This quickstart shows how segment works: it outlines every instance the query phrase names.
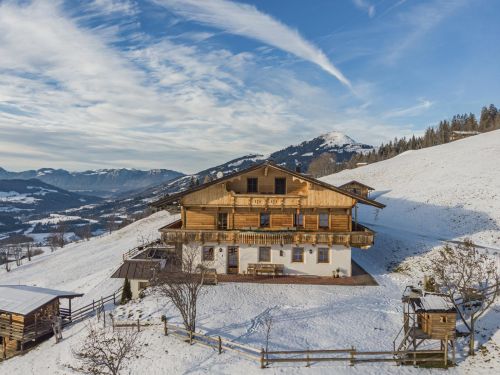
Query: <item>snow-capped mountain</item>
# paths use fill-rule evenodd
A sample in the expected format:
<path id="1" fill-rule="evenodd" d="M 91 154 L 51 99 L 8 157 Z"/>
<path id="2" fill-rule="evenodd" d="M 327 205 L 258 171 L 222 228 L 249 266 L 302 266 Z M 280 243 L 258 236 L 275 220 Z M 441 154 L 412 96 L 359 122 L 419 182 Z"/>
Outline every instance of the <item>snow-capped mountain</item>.
<path id="1" fill-rule="evenodd" d="M 206 169 L 195 174 L 181 177 L 165 184 L 160 185 L 147 190 L 143 193 L 152 198 L 167 193 L 172 193 L 183 190 L 188 187 L 192 182 L 193 176 L 199 183 L 203 183 L 207 175 L 214 179 L 220 176 L 239 171 L 266 160 L 271 160 L 278 164 L 295 171 L 298 166 L 304 173 L 313 159 L 324 153 L 334 154 L 338 163 L 349 160 L 356 153 L 365 153 L 373 150 L 373 146 L 357 142 L 348 136 L 340 132 L 333 131 L 296 145 L 291 145 L 283 149 L 267 155 L 257 154 L 252 154 L 240 157 L 214 167 Z"/>
<path id="2" fill-rule="evenodd" d="M 63 169 L 57 169 L 47 168 L 17 172 L 10 172 L 0 168 L 0 179 L 36 179 L 66 190 L 105 197 L 129 191 L 146 188 L 146 187 L 163 183 L 183 175 L 182 173 L 176 171 L 165 169 L 155 169 L 146 171 L 133 169 L 109 169 L 89 170 L 81 172 L 70 172 Z"/>

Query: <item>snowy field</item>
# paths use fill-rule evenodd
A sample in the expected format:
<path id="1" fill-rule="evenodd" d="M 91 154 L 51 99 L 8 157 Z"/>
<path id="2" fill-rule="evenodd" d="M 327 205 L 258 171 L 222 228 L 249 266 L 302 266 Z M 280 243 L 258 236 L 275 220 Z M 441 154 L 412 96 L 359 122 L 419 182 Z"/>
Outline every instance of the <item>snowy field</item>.
<path id="1" fill-rule="evenodd" d="M 400 297 L 405 284 L 418 282 L 433 248 L 447 241 L 471 237 L 493 255 L 500 246 L 500 207 L 499 203 L 500 169 L 495 163 L 500 157 L 500 132 L 494 132 L 445 145 L 401 155 L 391 160 L 324 178 L 335 185 L 351 179 L 357 179 L 377 189 L 374 196 L 387 205 L 386 209 L 376 212 L 371 208 L 361 210 L 361 220 L 378 232 L 375 246 L 367 251 L 353 250 L 354 259 L 375 277 L 379 285 L 366 287 L 248 284 L 227 283 L 208 288 L 200 304 L 198 328 L 205 332 L 260 348 L 264 339 L 263 319 L 271 314 L 275 322 L 271 336 L 271 349 L 310 349 L 355 347 L 359 350 L 391 350 L 393 339 L 401 327 L 402 319 Z M 77 304 L 82 304 L 112 292 L 120 286 L 120 280 L 108 278 L 120 264 L 122 253 L 138 244 L 141 238 L 158 236 L 157 229 L 175 219 L 166 213 L 160 212 L 109 235 L 70 245 L 54 253 L 45 254 L 8 273 L 0 269 L 0 284 L 25 284 L 79 291 L 87 294 Z M 262 371 L 256 363 L 228 353 L 219 356 L 215 351 L 198 345 L 191 346 L 172 336 L 164 337 L 160 327 L 151 327 L 140 334 L 144 344 L 144 357 L 135 361 L 129 371 L 133 374 L 174 374 L 437 374 L 445 371 L 416 368 L 410 366 L 398 367 L 392 364 L 368 364 L 351 367 L 344 363 L 329 363 L 315 364 L 309 368 L 293 365 L 274 365 Z M 74 373 L 68 366 L 76 364 L 70 349 L 80 346 L 85 332 L 84 324 L 80 323 L 64 331 L 64 340 L 56 345 L 52 339 L 26 354 L 0 364 L 0 373 L 49 375 Z M 449 374 L 495 374 L 500 370 L 500 309 L 497 304 L 478 324 L 478 343 L 485 348 L 473 359 L 459 355 L 457 367 L 447 370 Z M 181 322 L 174 309 L 156 295 L 150 294 L 141 300 L 116 309 L 115 315 L 123 318 L 136 317 L 156 319 L 165 313 L 171 322 Z M 389 271 L 396 266 L 399 272 Z"/>

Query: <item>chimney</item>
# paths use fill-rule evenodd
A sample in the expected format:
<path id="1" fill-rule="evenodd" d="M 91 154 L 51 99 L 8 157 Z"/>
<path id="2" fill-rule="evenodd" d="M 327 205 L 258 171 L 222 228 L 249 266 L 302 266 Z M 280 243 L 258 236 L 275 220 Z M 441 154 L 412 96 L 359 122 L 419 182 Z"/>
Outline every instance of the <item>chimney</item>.
<path id="1" fill-rule="evenodd" d="M 301 164 L 297 164 L 295 168 L 295 172 L 298 173 L 302 173 L 301 170 Z"/>

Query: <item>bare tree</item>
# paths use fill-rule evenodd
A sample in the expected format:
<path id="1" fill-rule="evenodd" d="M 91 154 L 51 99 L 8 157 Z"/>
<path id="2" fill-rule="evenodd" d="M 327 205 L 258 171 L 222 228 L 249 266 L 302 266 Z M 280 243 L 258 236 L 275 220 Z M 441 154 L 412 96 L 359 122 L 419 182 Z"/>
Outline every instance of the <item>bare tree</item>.
<path id="1" fill-rule="evenodd" d="M 115 229 L 116 230 L 117 225 L 116 221 L 116 217 L 114 214 L 109 216 L 106 219 L 106 228 L 108 232 L 108 233 L 112 233 Z"/>
<path id="2" fill-rule="evenodd" d="M 80 365 L 76 370 L 85 374 L 100 375 L 116 375 L 120 374 L 125 365 L 132 359 L 140 356 L 142 345 L 138 341 L 139 332 L 132 328 L 114 330 L 111 328 L 101 328 L 89 323 L 87 327 L 87 335 L 82 346 L 77 351 L 73 350 L 74 357 L 79 361 Z"/>
<path id="3" fill-rule="evenodd" d="M 481 317 L 493 303 L 499 294 L 499 277 L 498 268 L 495 261 L 478 249 L 471 240 L 467 239 L 463 242 L 454 246 L 446 245 L 439 251 L 437 259 L 433 263 L 433 275 L 440 291 L 446 293 L 454 302 L 460 317 L 470 333 L 469 338 L 469 354 L 474 355 L 474 347 L 475 325 L 477 319 Z"/>
<path id="4" fill-rule="evenodd" d="M 320 177 L 334 173 L 337 169 L 336 158 L 335 154 L 331 153 L 323 153 L 310 162 L 308 169 L 308 173 L 316 177 Z"/>
<path id="5" fill-rule="evenodd" d="M 212 261 L 202 262 L 202 257 L 196 245 L 185 245 L 181 248 L 180 243 L 177 247 L 183 250 L 179 251 L 169 259 L 169 264 L 156 272 L 151 284 L 156 286 L 160 294 L 167 298 L 178 310 L 182 318 L 186 330 L 194 332 L 196 327 L 197 306 L 198 300 L 204 289 L 204 281 L 210 265 Z"/>

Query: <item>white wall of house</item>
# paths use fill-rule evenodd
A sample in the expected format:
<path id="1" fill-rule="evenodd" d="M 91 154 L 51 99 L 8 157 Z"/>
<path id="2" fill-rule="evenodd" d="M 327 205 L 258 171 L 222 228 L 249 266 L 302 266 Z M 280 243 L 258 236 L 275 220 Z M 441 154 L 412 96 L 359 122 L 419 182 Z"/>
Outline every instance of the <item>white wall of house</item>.
<path id="1" fill-rule="evenodd" d="M 139 298 L 139 295 L 142 290 L 145 289 L 146 286 L 149 285 L 149 281 L 147 280 L 130 280 L 130 284 L 132 295 L 132 299 L 136 299 Z"/>
<path id="2" fill-rule="evenodd" d="M 351 248 L 341 245 L 326 246 L 307 244 L 303 244 L 297 247 L 303 248 L 303 262 L 292 262 L 292 249 L 298 246 L 290 245 L 286 245 L 282 246 L 278 245 L 271 246 L 271 257 L 270 262 L 259 262 L 259 245 L 239 245 L 239 273 L 245 273 L 249 263 L 268 263 L 283 264 L 285 274 L 296 275 L 307 275 L 332 276 L 334 271 L 340 269 L 340 276 L 351 276 Z M 202 245 L 198 245 L 198 252 L 201 262 L 202 247 L 214 247 L 214 261 L 204 262 L 208 267 L 217 269 L 217 273 L 227 273 L 228 245 L 206 243 Z M 327 248 L 329 253 L 329 263 L 318 263 L 318 248 Z"/>

